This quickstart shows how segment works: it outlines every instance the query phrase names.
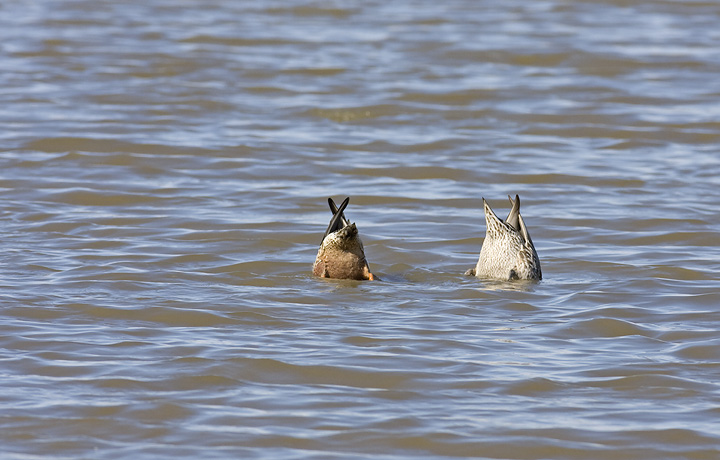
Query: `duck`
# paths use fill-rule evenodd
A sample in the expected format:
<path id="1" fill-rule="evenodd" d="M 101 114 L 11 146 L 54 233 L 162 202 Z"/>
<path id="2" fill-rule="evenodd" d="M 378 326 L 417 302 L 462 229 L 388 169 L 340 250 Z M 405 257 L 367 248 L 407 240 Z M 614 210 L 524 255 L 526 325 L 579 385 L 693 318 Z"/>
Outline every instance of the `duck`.
<path id="1" fill-rule="evenodd" d="M 324 235 L 313 266 L 313 275 L 323 278 L 361 280 L 379 280 L 376 276 L 371 273 L 365 254 L 364 249 L 356 224 L 349 221 L 344 215 L 344 211 L 348 205 L 351 198 L 347 197 L 338 208 L 332 198 L 328 198 L 328 204 L 333 215 Z"/>
<path id="2" fill-rule="evenodd" d="M 517 193 L 514 200 L 508 195 L 512 208 L 504 222 L 495 214 L 486 200 L 482 198 L 486 223 L 486 235 L 482 245 L 477 264 L 474 268 L 467 270 L 466 275 L 487 279 L 504 280 L 542 280 L 542 273 L 539 258 L 524 221 L 520 213 L 520 199 Z"/>

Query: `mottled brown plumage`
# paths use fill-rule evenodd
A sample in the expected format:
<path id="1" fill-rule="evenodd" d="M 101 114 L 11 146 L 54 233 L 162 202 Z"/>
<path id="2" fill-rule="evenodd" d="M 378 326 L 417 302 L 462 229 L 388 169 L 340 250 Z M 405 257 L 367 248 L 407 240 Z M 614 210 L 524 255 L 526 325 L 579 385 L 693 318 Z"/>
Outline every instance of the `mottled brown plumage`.
<path id="1" fill-rule="evenodd" d="M 342 279 L 367 280 L 373 280 L 377 279 L 370 271 L 356 225 L 346 219 L 343 212 L 349 202 L 347 197 L 338 208 L 330 197 L 328 201 L 333 216 L 322 240 L 313 268 L 313 275 L 320 277 Z"/>
<path id="2" fill-rule="evenodd" d="M 465 274 L 483 278 L 510 280 L 517 279 L 540 280 L 542 276 L 539 259 L 528 231 L 520 212 L 520 200 L 517 194 L 515 200 L 509 197 L 512 207 L 508 216 L 504 222 L 494 213 L 483 197 L 483 202 L 486 221 L 486 234 L 476 267 L 469 270 Z"/>

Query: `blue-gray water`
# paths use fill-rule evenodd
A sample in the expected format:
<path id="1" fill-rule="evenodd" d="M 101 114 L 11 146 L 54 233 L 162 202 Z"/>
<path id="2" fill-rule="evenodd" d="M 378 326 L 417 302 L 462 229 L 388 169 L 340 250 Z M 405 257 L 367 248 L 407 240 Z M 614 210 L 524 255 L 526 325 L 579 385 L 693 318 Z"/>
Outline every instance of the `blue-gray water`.
<path id="1" fill-rule="evenodd" d="M 4 2 L 0 7 L 0 452 L 2 459 L 300 459 L 311 458 L 400 459 L 470 457 L 498 459 L 712 459 L 720 455 L 720 31 L 720 3 L 709 1 L 469 1 L 328 2 L 124 1 Z M 484 196 L 502 216 L 515 192 L 541 260 L 544 278 L 540 283 L 496 283 L 462 276 L 476 262 L 485 230 L 480 198 Z M 346 215 L 358 225 L 370 265 L 382 283 L 313 279 L 310 268 L 330 217 L 326 197 L 352 197 Z"/>

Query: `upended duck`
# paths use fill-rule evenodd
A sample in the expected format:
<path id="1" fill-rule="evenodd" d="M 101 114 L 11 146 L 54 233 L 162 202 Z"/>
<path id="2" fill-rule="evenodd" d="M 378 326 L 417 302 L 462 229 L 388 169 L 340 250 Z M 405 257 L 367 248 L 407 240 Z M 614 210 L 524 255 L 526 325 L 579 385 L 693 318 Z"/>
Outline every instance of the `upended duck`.
<path id="1" fill-rule="evenodd" d="M 542 274 L 539 259 L 523 219 L 520 213 L 520 200 L 517 194 L 514 200 L 508 196 L 512 206 L 507 218 L 504 222 L 497 217 L 483 197 L 483 203 L 486 222 L 486 235 L 475 267 L 468 270 L 465 274 L 483 278 L 503 280 L 541 280 Z"/>
<path id="2" fill-rule="evenodd" d="M 328 198 L 328 203 L 333 216 L 323 237 L 313 268 L 313 274 L 319 277 L 341 279 L 366 280 L 378 280 L 371 272 L 365 256 L 363 245 L 358 233 L 355 223 L 351 223 L 344 217 L 344 211 L 350 201 L 348 196 L 338 208 L 332 198 Z"/>

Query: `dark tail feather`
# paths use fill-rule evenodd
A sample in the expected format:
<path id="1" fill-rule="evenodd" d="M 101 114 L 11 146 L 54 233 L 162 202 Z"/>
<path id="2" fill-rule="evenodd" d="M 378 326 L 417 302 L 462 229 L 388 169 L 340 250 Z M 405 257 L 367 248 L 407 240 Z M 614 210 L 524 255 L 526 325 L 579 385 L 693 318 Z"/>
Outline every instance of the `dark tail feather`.
<path id="1" fill-rule="evenodd" d="M 345 226 L 347 221 L 344 217 L 343 212 L 347 206 L 349 202 L 349 196 L 341 204 L 339 209 L 335 204 L 332 198 L 328 198 L 328 201 L 330 208 L 333 212 L 333 216 L 330 221 L 329 225 L 323 237 L 323 242 L 327 235 L 336 231 Z"/>
<path id="2" fill-rule="evenodd" d="M 338 208 L 332 198 L 328 198 L 328 202 L 331 210 L 334 215 L 338 212 Z M 340 214 L 344 226 L 350 225 L 350 221 L 346 219 L 343 212 L 341 212 Z M 349 200 L 349 197 L 347 197 L 346 200 Z"/>

